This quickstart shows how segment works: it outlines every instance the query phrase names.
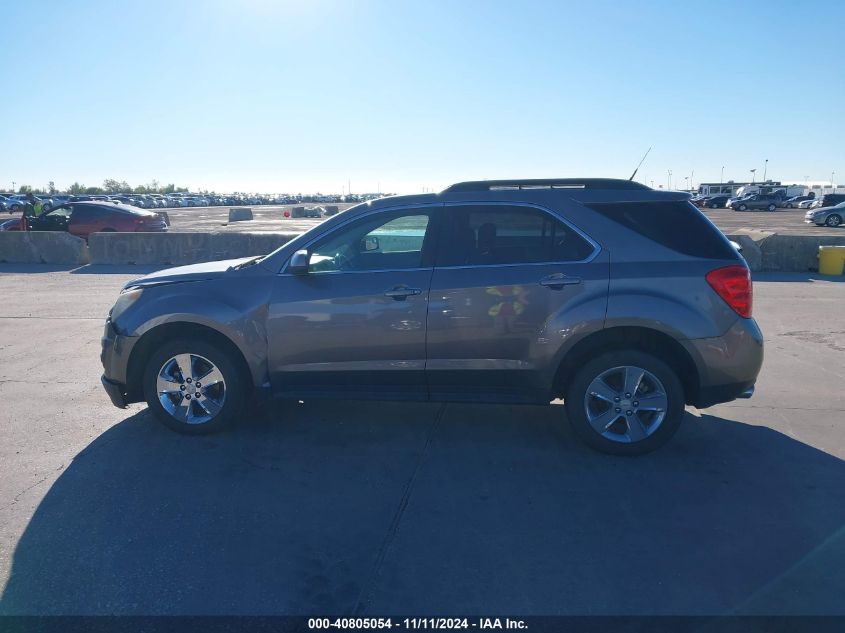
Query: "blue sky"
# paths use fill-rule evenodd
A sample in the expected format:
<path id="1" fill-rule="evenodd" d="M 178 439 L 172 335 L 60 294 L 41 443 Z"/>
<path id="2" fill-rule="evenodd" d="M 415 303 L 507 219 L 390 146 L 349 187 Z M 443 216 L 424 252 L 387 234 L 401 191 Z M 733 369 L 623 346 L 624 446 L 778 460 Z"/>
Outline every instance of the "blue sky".
<path id="1" fill-rule="evenodd" d="M 654 146 L 637 179 L 665 185 L 670 168 L 675 186 L 721 179 L 745 180 L 753 167 L 761 177 L 766 158 L 769 178 L 827 180 L 845 181 L 845 3 L 840 0 L 733 2 L 524 1 L 520 2 L 316 0 L 296 2 L 265 0 L 216 1 L 52 2 L 2 0 L 0 22 L 6 26 L 0 66 L 5 82 L 0 108 L 0 189 L 19 184 L 66 186 L 76 180 L 93 186 L 110 177 L 140 185 L 153 179 L 217 191 L 338 192 L 351 180 L 352 191 L 412 192 L 474 178 L 581 176 L 628 177 L 647 147 Z"/>

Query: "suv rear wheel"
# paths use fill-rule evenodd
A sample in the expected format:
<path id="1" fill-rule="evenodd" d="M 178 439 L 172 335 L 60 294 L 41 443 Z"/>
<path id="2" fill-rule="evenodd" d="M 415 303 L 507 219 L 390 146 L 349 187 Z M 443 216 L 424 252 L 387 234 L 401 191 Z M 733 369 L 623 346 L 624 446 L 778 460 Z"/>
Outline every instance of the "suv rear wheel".
<path id="1" fill-rule="evenodd" d="M 245 385 L 238 371 L 236 362 L 229 353 L 202 339 L 167 340 L 150 356 L 145 369 L 143 381 L 145 398 L 149 407 L 162 422 L 172 430 L 186 434 L 205 434 L 217 431 L 231 424 L 242 409 L 245 398 Z"/>
<path id="2" fill-rule="evenodd" d="M 777 207 L 776 204 L 772 203 L 770 203 L 767 208 L 768 211 L 771 212 L 775 211 Z"/>
<path id="3" fill-rule="evenodd" d="M 663 445 L 673 436 L 679 427 L 684 414 L 684 397 L 683 388 L 675 372 L 663 361 L 649 354 L 635 350 L 622 350 L 606 353 L 587 363 L 575 374 L 565 394 L 565 406 L 570 423 L 575 433 L 591 447 L 602 452 L 619 455 L 635 455 L 649 452 Z"/>

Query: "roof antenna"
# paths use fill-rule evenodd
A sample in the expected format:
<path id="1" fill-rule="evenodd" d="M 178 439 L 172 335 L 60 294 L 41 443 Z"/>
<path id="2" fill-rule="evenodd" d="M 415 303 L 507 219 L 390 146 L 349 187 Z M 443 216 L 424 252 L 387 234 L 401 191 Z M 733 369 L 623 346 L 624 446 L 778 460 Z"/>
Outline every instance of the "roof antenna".
<path id="1" fill-rule="evenodd" d="M 647 156 L 650 152 L 652 148 L 653 147 L 649 147 L 647 151 L 637 166 L 629 179 L 629 181 L 633 181 L 634 178 L 639 168 L 642 164 Z"/>

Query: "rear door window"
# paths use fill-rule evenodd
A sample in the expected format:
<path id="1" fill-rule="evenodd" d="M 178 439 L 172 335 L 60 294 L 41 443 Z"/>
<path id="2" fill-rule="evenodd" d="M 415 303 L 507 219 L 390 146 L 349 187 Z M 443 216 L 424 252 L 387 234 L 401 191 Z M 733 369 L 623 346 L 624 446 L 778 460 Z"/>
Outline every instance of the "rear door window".
<path id="1" fill-rule="evenodd" d="M 439 242 L 436 266 L 510 265 L 583 261 L 593 253 L 596 247 L 566 224 L 549 213 L 536 208 L 518 205 L 454 205 L 444 208 L 443 232 Z"/>

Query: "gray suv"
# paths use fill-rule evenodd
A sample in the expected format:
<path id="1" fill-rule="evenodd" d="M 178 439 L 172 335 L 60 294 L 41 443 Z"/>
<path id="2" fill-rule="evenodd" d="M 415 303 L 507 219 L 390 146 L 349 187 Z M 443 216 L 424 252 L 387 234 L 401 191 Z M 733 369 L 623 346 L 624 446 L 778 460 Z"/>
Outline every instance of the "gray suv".
<path id="1" fill-rule="evenodd" d="M 267 256 L 199 264 L 164 270 L 128 283 L 110 312 L 102 341 L 103 385 L 116 407 L 143 400 L 171 430 L 203 434 L 236 422 L 243 407 L 266 394 L 282 398 L 349 398 L 545 404 L 563 398 L 567 417 L 578 436 L 595 449 L 617 454 L 640 454 L 664 444 L 680 426 L 686 404 L 703 407 L 751 395 L 763 358 L 763 337 L 751 316 L 752 288 L 749 269 L 737 250 L 682 193 L 657 191 L 630 181 L 602 179 L 463 182 L 436 194 L 384 198 L 359 205 L 329 219 Z"/>

